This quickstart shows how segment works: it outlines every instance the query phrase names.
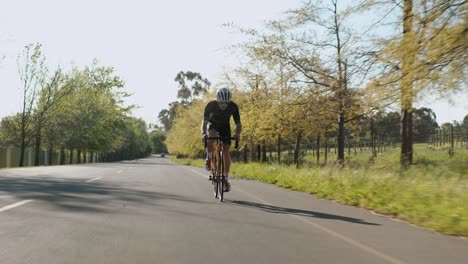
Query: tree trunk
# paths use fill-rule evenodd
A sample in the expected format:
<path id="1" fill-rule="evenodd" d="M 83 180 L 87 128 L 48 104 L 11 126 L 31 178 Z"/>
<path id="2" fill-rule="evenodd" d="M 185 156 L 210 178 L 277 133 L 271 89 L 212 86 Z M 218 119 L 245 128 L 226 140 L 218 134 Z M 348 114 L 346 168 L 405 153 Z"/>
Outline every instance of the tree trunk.
<path id="1" fill-rule="evenodd" d="M 277 149 L 278 157 L 278 163 L 282 162 L 281 161 L 281 137 L 282 136 L 278 135 Z"/>
<path id="2" fill-rule="evenodd" d="M 413 130 L 412 128 L 413 124 L 412 113 L 407 110 L 402 110 L 401 125 L 401 152 L 400 163 L 402 168 L 406 168 L 412 163 L 413 159 Z"/>
<path id="3" fill-rule="evenodd" d="M 243 154 L 244 163 L 248 163 L 248 148 L 247 144 L 245 144 L 244 149 L 244 156 Z"/>
<path id="4" fill-rule="evenodd" d="M 24 159 L 25 145 L 26 145 L 24 136 L 22 134 L 22 137 L 20 147 L 20 154 L 19 167 L 23 167 L 24 165 Z"/>
<path id="5" fill-rule="evenodd" d="M 81 164 L 81 151 L 79 148 L 77 151 L 77 164 Z"/>
<path id="6" fill-rule="evenodd" d="M 257 144 L 257 161 L 260 162 L 261 160 L 261 145 L 259 144 Z"/>
<path id="7" fill-rule="evenodd" d="M 34 148 L 35 153 L 34 162 L 34 166 L 39 166 L 40 164 L 40 154 L 41 138 L 41 134 L 39 130 L 37 132 L 36 130 L 35 141 L 35 150 Z"/>
<path id="8" fill-rule="evenodd" d="M 47 165 L 51 166 L 53 161 L 53 147 L 54 146 L 50 145 L 48 150 L 49 154 L 48 164 Z"/>
<path id="9" fill-rule="evenodd" d="M 449 150 L 449 156 L 452 157 L 453 157 L 455 153 L 454 150 L 454 137 L 453 126 L 451 123 L 449 129 L 450 137 L 450 146 L 451 146 Z"/>
<path id="10" fill-rule="evenodd" d="M 316 153 L 317 165 L 321 164 L 320 163 L 320 134 L 318 134 L 316 144 L 317 144 L 316 147 Z"/>
<path id="11" fill-rule="evenodd" d="M 329 146 L 328 133 L 325 133 L 325 150 L 324 161 L 326 165 L 328 158 L 328 150 Z"/>
<path id="12" fill-rule="evenodd" d="M 299 133 L 296 137 L 295 145 L 294 150 L 294 164 L 297 166 L 295 167 L 299 167 L 299 162 L 300 146 L 302 137 L 302 133 Z"/>
<path id="13" fill-rule="evenodd" d="M 371 119 L 371 148 L 372 158 L 375 158 L 376 157 L 376 153 L 375 138 L 375 136 L 374 121 L 375 120 Z"/>
<path id="14" fill-rule="evenodd" d="M 65 148 L 63 147 L 61 147 L 60 152 L 60 158 L 59 165 L 64 165 L 65 163 Z"/>
<path id="15" fill-rule="evenodd" d="M 341 113 L 339 118 L 338 137 L 338 164 L 342 166 L 344 165 L 345 139 L 345 131 L 344 124 L 345 118 L 343 113 Z"/>
<path id="16" fill-rule="evenodd" d="M 83 163 L 87 163 L 87 153 L 86 148 L 83 152 Z"/>
<path id="17" fill-rule="evenodd" d="M 267 162 L 267 157 L 266 144 L 265 140 L 263 140 L 262 151 L 262 162 L 265 163 Z"/>
<path id="18" fill-rule="evenodd" d="M 400 163 L 402 169 L 406 169 L 413 161 L 413 125 L 412 110 L 413 88 L 413 66 L 416 53 L 413 42 L 416 40 L 412 37 L 413 17 L 413 0 L 403 0 L 403 35 L 401 43 L 402 47 L 402 63 L 401 72 L 402 78 L 400 83 L 401 103 L 402 108 L 401 121 L 401 150 Z"/>
<path id="19" fill-rule="evenodd" d="M 71 148 L 70 149 L 69 164 L 73 164 L 73 154 L 74 150 L 75 149 Z"/>

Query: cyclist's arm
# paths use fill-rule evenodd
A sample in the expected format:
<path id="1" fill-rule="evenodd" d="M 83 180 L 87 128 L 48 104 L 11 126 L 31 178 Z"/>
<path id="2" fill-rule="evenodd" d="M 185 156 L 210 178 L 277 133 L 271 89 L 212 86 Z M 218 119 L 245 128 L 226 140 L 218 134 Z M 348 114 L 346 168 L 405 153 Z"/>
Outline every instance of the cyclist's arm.
<path id="1" fill-rule="evenodd" d="M 237 106 L 236 107 L 233 113 L 233 118 L 236 125 L 236 134 L 239 135 L 242 131 L 242 127 L 241 123 L 239 110 Z"/>
<path id="2" fill-rule="evenodd" d="M 202 134 L 206 134 L 207 130 L 207 127 L 208 121 L 210 117 L 210 112 L 208 108 L 208 104 L 209 105 L 208 103 L 205 107 L 202 123 L 201 128 L 201 132 Z"/>
<path id="3" fill-rule="evenodd" d="M 208 121 L 204 119 L 203 119 L 201 127 L 201 132 L 202 134 L 206 134 Z"/>

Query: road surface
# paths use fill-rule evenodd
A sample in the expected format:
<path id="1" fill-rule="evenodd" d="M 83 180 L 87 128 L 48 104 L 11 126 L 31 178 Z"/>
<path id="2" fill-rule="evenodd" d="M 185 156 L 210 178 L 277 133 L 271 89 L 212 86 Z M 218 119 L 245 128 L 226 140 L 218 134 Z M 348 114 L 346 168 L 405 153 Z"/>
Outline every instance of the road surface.
<path id="1" fill-rule="evenodd" d="M 0 170 L 0 264 L 31 263 L 37 264 L 72 263 L 126 264 L 141 263 L 266 263 L 270 264 L 287 263 L 468 263 L 468 243 L 466 239 L 441 235 L 361 209 L 318 199 L 313 196 L 280 188 L 273 185 L 238 179 L 231 179 L 233 190 L 225 195 L 226 203 L 221 203 L 213 198 L 212 189 L 202 169 L 174 164 L 165 158 L 152 157 L 135 161 L 64 166 L 25 168 Z"/>

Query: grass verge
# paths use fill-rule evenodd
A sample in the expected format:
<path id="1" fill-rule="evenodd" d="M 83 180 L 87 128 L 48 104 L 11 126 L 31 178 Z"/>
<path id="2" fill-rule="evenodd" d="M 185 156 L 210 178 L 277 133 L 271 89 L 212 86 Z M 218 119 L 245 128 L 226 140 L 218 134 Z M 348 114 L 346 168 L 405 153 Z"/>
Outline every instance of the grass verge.
<path id="1" fill-rule="evenodd" d="M 393 161 L 393 156 L 398 157 L 390 151 L 377 159 L 381 160 L 372 166 L 359 166 L 354 163 L 343 169 L 331 166 L 323 167 L 312 167 L 296 169 L 295 167 L 270 164 L 250 163 L 235 163 L 232 168 L 231 174 L 247 179 L 258 180 L 294 190 L 314 194 L 318 197 L 333 200 L 345 204 L 371 209 L 379 213 L 389 215 L 435 231 L 450 235 L 468 236 L 468 179 L 466 173 L 467 160 L 462 156 L 454 160 L 465 163 L 457 166 L 452 166 L 453 160 L 439 161 L 427 156 L 437 154 L 420 152 L 415 158 L 417 165 L 400 174 Z M 204 165 L 203 160 L 181 159 L 174 159 L 176 163 L 200 167 Z"/>

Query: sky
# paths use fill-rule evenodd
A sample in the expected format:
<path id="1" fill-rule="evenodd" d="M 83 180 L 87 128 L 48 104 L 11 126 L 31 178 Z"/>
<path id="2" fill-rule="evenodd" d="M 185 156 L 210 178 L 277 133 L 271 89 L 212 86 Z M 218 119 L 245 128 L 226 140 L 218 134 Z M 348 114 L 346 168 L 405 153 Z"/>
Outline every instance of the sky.
<path id="1" fill-rule="evenodd" d="M 234 65 L 235 58 L 226 48 L 242 40 L 242 36 L 233 33 L 221 25 L 231 22 L 247 27 L 261 27 L 264 21 L 277 18 L 285 11 L 300 5 L 301 0 L 172 0 L 168 1 L 152 0 L 82 0 L 78 1 L 64 0 L 0 0 L 0 56 L 7 56 L 0 64 L 0 118 L 17 112 L 20 108 L 19 76 L 17 72 L 16 57 L 26 44 L 36 42 L 42 43 L 49 68 L 53 69 L 59 65 L 67 70 L 72 64 L 80 67 L 90 64 L 95 57 L 103 65 L 115 67 L 117 74 L 125 80 L 127 91 L 133 94 L 126 103 L 141 106 L 132 113 L 150 123 L 155 123 L 160 110 L 176 99 L 177 84 L 173 80 L 180 70 L 199 72 L 213 83 L 219 82 L 221 73 Z M 426 98 L 418 105 L 430 106 L 435 112 L 439 123 L 461 120 L 468 112 L 468 93 L 454 97 L 451 104 L 442 99 Z"/>

